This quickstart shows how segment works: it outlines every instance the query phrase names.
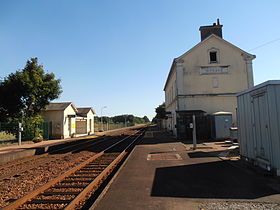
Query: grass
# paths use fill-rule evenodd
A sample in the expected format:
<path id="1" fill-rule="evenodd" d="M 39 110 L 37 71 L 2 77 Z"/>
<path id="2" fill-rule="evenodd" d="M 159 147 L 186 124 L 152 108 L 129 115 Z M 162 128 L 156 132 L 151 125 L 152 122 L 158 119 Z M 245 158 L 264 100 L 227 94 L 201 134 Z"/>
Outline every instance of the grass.
<path id="1" fill-rule="evenodd" d="M 12 134 L 10 134 L 4 131 L 1 131 L 0 134 L 0 141 L 5 140 L 14 140 L 17 138 Z"/>
<path id="2" fill-rule="evenodd" d="M 109 127 L 109 131 L 110 130 L 122 128 L 124 127 L 124 124 L 123 123 L 115 124 L 110 123 L 108 126 Z M 94 126 L 95 126 L 94 129 L 96 131 L 102 130 L 102 127 L 100 123 L 95 123 Z M 103 130 L 106 131 L 107 129 L 107 124 L 104 124 L 103 126 Z"/>
<path id="3" fill-rule="evenodd" d="M 123 128 L 125 127 L 124 123 L 110 123 L 108 127 L 109 128 L 108 130 L 112 130 L 115 129 Z M 94 131 L 97 132 L 100 130 L 102 130 L 102 127 L 100 123 L 95 123 L 94 126 Z M 103 124 L 103 129 L 105 132 L 106 130 L 107 132 L 107 124 Z M 137 125 L 145 125 L 143 124 L 134 124 Z M 128 123 L 128 127 L 130 126 Z"/>

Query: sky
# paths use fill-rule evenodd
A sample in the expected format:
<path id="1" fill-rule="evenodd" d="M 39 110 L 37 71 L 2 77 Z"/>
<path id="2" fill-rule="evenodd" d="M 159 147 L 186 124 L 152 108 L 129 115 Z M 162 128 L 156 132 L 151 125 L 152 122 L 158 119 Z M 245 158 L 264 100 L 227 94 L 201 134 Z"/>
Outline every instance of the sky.
<path id="1" fill-rule="evenodd" d="M 158 0 L 71 0 L 0 0 L 0 79 L 17 70 L 24 68 L 27 60 L 33 57 L 38 57 L 39 63 L 43 65 L 46 72 L 53 72 L 61 81 L 63 92 L 57 102 L 72 102 L 78 107 L 93 107 L 99 117 L 102 109 L 103 115 L 111 116 L 125 114 L 131 114 L 142 117 L 146 115 L 151 119 L 155 116 L 155 108 L 164 101 L 164 95 L 163 88 L 173 59 L 179 56 L 200 42 L 199 26 L 210 25 L 218 18 L 223 26 L 223 38 L 242 49 L 257 56 L 253 63 L 255 85 L 273 79 L 280 79 L 280 72 L 278 63 L 280 48 L 280 1 L 242 0 L 229 1 L 219 0 L 214 1 Z"/>

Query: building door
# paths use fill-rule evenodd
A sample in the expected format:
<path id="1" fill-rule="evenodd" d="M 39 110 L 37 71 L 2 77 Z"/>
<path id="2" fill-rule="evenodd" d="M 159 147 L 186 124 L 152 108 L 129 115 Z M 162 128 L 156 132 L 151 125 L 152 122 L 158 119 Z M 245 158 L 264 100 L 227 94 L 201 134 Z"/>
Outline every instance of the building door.
<path id="1" fill-rule="evenodd" d="M 255 153 L 256 157 L 258 157 L 268 161 L 270 161 L 271 147 L 270 143 L 271 145 L 268 129 L 269 129 L 268 118 L 268 106 L 266 98 L 267 96 L 264 91 L 264 93 L 262 94 L 258 94 L 257 96 L 253 96 L 252 103 L 253 101 L 253 130 L 255 142 Z"/>

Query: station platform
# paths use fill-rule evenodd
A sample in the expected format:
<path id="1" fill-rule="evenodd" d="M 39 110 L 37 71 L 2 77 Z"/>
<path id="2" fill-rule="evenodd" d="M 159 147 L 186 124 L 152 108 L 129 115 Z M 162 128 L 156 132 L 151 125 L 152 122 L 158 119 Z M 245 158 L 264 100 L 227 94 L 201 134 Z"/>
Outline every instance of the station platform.
<path id="1" fill-rule="evenodd" d="M 8 162 L 17 160 L 21 158 L 31 157 L 31 156 L 43 154 L 53 150 L 61 145 L 77 141 L 89 139 L 94 139 L 103 136 L 107 136 L 114 135 L 114 133 L 119 132 L 123 130 L 137 128 L 141 126 L 132 126 L 130 127 L 122 128 L 111 130 L 100 132 L 96 132 L 92 135 L 88 135 L 72 138 L 60 139 L 43 141 L 38 143 L 34 143 L 31 141 L 27 142 L 29 143 L 23 142 L 22 141 L 22 145 L 15 145 L 3 147 L 0 147 L 0 165 L 2 165 L 8 163 Z"/>
<path id="2" fill-rule="evenodd" d="M 215 210 L 222 203 L 244 203 L 258 202 L 279 203 L 280 199 L 280 186 L 276 184 L 274 179 L 265 177 L 250 170 L 243 166 L 237 155 L 234 155 L 234 151 L 227 150 L 231 146 L 223 142 L 210 142 L 198 144 L 196 150 L 192 150 L 192 145 L 177 141 L 174 137 L 165 132 L 159 131 L 147 131 L 145 136 L 141 141 L 134 149 L 116 174 L 104 190 L 90 209 L 101 210 L 115 210 L 166 209 L 208 209 L 211 205 Z M 223 204 L 226 210 L 227 206 Z"/>
<path id="3" fill-rule="evenodd" d="M 75 137 L 77 138 L 60 139 L 44 141 L 36 143 L 31 142 L 25 143 L 27 142 L 22 142 L 22 145 L 14 145 L 0 148 L 0 165 L 6 164 L 7 163 L 11 161 L 18 160 L 18 159 L 32 156 L 37 155 L 43 154 L 48 152 L 54 148 L 60 145 L 86 139 L 96 138 L 99 136 L 97 135 L 89 135 L 91 136 Z"/>

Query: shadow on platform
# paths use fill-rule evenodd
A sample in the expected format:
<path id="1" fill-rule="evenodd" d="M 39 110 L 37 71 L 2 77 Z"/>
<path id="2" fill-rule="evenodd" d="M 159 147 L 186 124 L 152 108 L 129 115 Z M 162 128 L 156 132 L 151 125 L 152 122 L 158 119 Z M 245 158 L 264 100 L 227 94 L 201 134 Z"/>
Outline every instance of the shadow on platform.
<path id="1" fill-rule="evenodd" d="M 279 193 L 266 185 L 269 181 L 263 177 L 257 174 L 252 174 L 248 173 L 242 169 L 234 167 L 224 161 L 220 161 L 216 162 L 212 162 L 200 164 L 159 168 L 156 169 L 151 195 L 157 197 L 170 197 L 193 198 L 202 198 L 225 199 L 254 199 Z"/>
<path id="2" fill-rule="evenodd" d="M 220 153 L 227 151 L 230 151 L 228 150 L 223 150 L 221 151 L 204 152 L 200 151 L 188 153 L 188 156 L 191 158 L 198 158 L 213 157 L 218 157 Z"/>

